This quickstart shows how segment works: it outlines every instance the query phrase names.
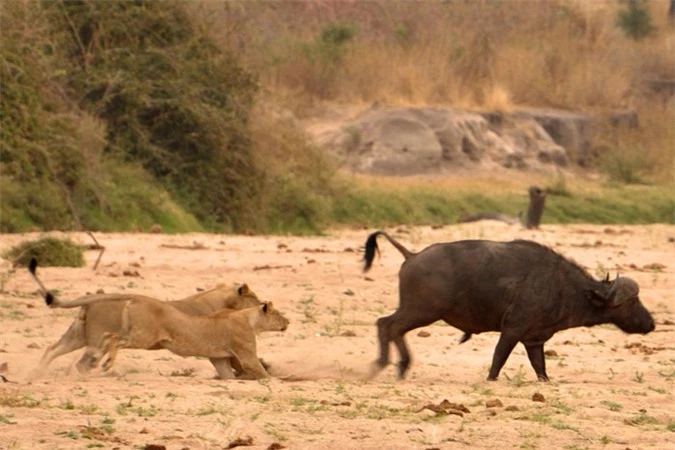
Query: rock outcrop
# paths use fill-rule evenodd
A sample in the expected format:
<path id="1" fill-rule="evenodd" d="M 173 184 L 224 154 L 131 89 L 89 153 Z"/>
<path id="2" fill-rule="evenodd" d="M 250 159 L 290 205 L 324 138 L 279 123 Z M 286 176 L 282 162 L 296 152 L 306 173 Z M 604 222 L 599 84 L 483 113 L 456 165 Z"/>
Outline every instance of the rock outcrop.
<path id="1" fill-rule="evenodd" d="M 447 172 L 455 169 L 492 168 L 497 167 L 527 169 L 540 169 L 550 167 L 565 167 L 570 164 L 570 156 L 586 155 L 590 146 L 590 129 L 585 116 L 575 113 L 544 110 L 524 110 L 512 113 L 484 113 L 445 108 L 373 108 L 335 129 L 324 130 L 314 135 L 318 144 L 344 162 L 345 166 L 356 172 L 393 175 L 409 175 Z"/>

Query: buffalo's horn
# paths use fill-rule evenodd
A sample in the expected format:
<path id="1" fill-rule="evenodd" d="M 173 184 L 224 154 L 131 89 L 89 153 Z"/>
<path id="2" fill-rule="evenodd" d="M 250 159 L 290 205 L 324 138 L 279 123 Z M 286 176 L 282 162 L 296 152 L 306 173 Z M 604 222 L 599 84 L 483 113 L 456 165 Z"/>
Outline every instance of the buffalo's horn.
<path id="1" fill-rule="evenodd" d="M 615 298 L 618 291 L 619 285 L 619 281 L 620 277 L 618 272 L 617 271 L 617 275 L 614 281 L 613 281 L 609 291 L 606 297 L 607 302 L 610 303 L 614 303 Z M 609 278 L 609 274 L 607 274 L 607 281 Z"/>
<path id="2" fill-rule="evenodd" d="M 638 295 L 639 293 L 639 287 L 637 283 L 630 278 L 625 277 L 619 278 L 618 273 L 616 279 L 613 281 L 606 298 L 608 304 L 618 305 Z"/>

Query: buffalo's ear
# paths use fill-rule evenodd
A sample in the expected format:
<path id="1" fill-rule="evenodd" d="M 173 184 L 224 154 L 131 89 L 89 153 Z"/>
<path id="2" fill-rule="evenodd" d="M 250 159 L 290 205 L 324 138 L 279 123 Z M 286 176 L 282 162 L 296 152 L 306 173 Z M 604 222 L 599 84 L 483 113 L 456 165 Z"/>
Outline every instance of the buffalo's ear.
<path id="1" fill-rule="evenodd" d="M 600 308 L 606 306 L 607 303 L 606 294 L 603 293 L 597 290 L 587 290 L 586 293 L 586 297 L 589 302 L 594 306 Z"/>
<path id="2" fill-rule="evenodd" d="M 238 294 L 241 296 L 243 296 L 250 293 L 250 290 L 247 284 L 245 283 L 238 287 Z"/>

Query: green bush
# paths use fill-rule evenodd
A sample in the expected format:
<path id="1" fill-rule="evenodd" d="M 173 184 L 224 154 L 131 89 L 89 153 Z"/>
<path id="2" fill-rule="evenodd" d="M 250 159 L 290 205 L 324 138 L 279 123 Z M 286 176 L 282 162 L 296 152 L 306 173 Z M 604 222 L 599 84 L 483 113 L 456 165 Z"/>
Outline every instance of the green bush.
<path id="1" fill-rule="evenodd" d="M 236 58 L 217 47 L 207 35 L 194 27 L 181 2 L 48 2 L 43 3 L 55 31 L 54 39 L 65 52 L 68 63 L 64 68 L 68 86 L 75 97 L 82 99 L 82 106 L 105 121 L 107 128 L 105 152 L 139 163 L 172 193 L 174 197 L 208 227 L 222 230 L 222 224 L 230 224 L 239 230 L 251 219 L 244 216 L 247 203 L 257 195 L 257 168 L 251 163 L 250 140 L 247 126 L 248 116 L 257 88 L 256 78 L 241 68 Z"/>
<path id="2" fill-rule="evenodd" d="M 645 174 L 652 172 L 652 164 L 646 157 L 644 153 L 640 148 L 634 147 L 624 147 L 620 148 L 616 148 L 603 154 L 600 159 L 600 166 L 609 178 L 610 182 L 614 182 L 624 184 L 641 184 L 645 183 Z"/>
<path id="3" fill-rule="evenodd" d="M 648 7 L 645 3 L 634 0 L 630 0 L 628 6 L 618 11 L 617 16 L 617 25 L 623 30 L 626 35 L 635 40 L 640 40 L 654 33 L 655 28 L 652 22 L 651 14 Z"/>
<path id="4" fill-rule="evenodd" d="M 11 248 L 3 254 L 3 257 L 12 261 L 15 266 L 23 266 L 27 267 L 32 258 L 36 258 L 41 266 L 78 267 L 84 266 L 83 247 L 68 239 L 61 239 L 50 237 L 44 237 L 39 239 L 31 241 L 25 241 Z"/>

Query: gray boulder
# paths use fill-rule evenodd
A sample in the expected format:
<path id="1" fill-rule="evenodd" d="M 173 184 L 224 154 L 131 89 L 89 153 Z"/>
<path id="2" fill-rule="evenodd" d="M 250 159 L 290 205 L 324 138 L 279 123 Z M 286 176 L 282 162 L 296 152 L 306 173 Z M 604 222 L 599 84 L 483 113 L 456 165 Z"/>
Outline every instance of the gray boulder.
<path id="1" fill-rule="evenodd" d="M 384 108 L 374 107 L 340 127 L 315 136 L 319 144 L 344 162 L 345 166 L 356 172 L 392 175 L 405 175 L 438 173 L 461 169 L 502 167 L 524 169 L 536 169 L 555 166 L 564 167 L 569 163 L 566 149 L 553 139 L 542 124 L 532 116 L 494 113 L 482 113 L 446 108 Z"/>

